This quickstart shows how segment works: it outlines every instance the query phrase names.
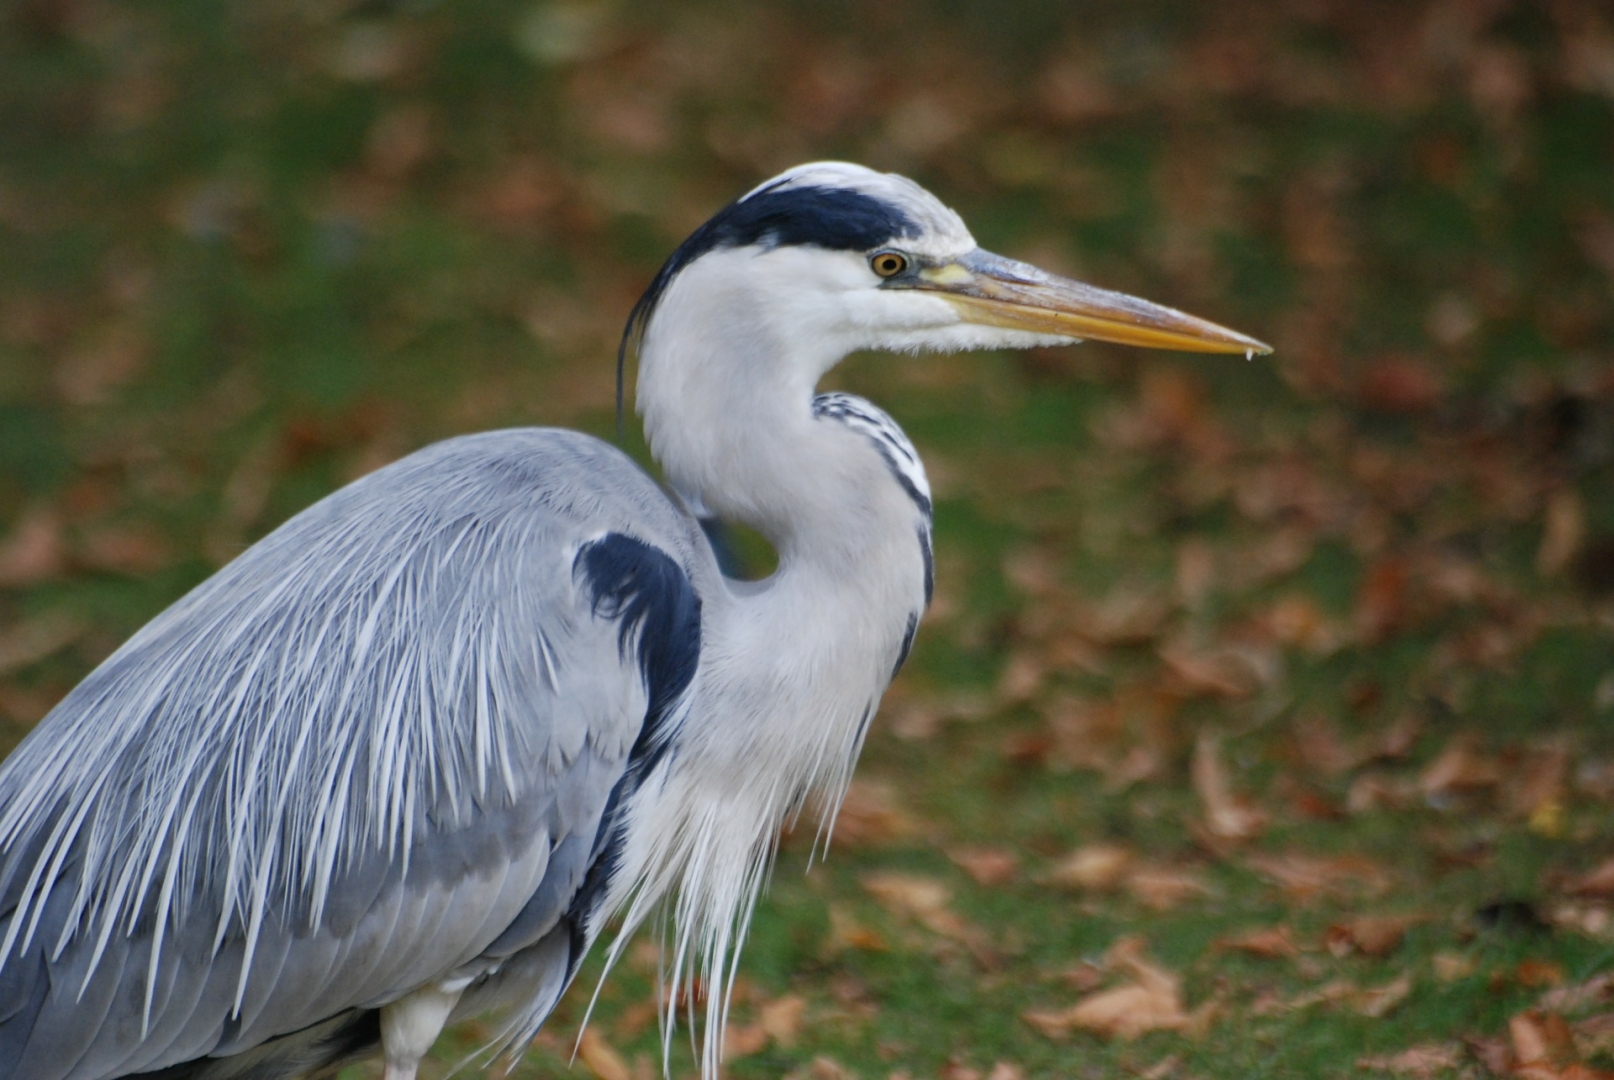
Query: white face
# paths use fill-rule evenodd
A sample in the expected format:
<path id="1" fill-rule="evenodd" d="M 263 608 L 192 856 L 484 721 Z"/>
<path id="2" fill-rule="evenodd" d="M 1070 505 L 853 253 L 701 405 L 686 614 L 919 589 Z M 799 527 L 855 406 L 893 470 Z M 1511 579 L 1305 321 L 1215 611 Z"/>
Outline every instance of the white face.
<path id="1" fill-rule="evenodd" d="M 830 362 L 862 348 L 906 352 L 1012 348 L 1067 344 L 1077 340 L 1074 336 L 986 325 L 968 320 L 967 314 L 924 280 L 921 261 L 954 268 L 973 260 L 974 249 L 951 256 L 920 255 L 912 245 L 882 247 L 871 252 L 832 251 L 817 247 L 741 248 L 705 256 L 713 280 L 726 277 L 734 288 L 745 293 L 754 313 L 775 327 L 799 327 L 837 355 Z M 890 257 L 906 260 L 910 268 L 893 277 L 882 277 L 871 264 Z"/>

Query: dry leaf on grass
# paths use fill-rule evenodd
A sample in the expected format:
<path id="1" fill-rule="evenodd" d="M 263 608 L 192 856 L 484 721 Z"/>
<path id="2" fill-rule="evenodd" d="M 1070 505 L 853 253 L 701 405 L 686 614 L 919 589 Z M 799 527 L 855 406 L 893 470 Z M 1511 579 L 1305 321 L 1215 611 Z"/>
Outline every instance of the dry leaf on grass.
<path id="1" fill-rule="evenodd" d="M 1566 978 L 1563 968 L 1559 963 L 1531 958 L 1522 961 L 1514 968 L 1513 981 L 1527 988 L 1560 987 Z"/>
<path id="2" fill-rule="evenodd" d="M 1135 867 L 1127 877 L 1125 883 L 1125 890 L 1141 903 L 1155 911 L 1168 911 L 1187 901 L 1212 896 L 1212 890 L 1197 871 L 1188 868 L 1144 865 Z"/>
<path id="3" fill-rule="evenodd" d="M 1217 938 L 1212 943 L 1212 948 L 1219 951 L 1239 952 L 1265 959 L 1289 959 L 1299 955 L 1299 949 L 1294 940 L 1290 930 L 1286 925 L 1253 930 L 1238 934 Z"/>
<path id="4" fill-rule="evenodd" d="M 598 1080 L 633 1080 L 632 1072 L 620 1053 L 611 1046 L 596 1026 L 591 1025 L 584 1030 L 579 1039 L 576 1050 L 578 1056 Z"/>
<path id="5" fill-rule="evenodd" d="M 1376 1019 L 1386 1016 L 1410 996 L 1413 984 L 1410 973 L 1405 973 L 1383 986 L 1364 989 L 1355 1002 L 1356 1010 L 1365 1016 Z"/>
<path id="6" fill-rule="evenodd" d="M 725 1033 L 724 1046 L 725 1059 L 739 1058 L 759 1052 L 772 1043 L 787 1049 L 794 1045 L 799 1035 L 806 1006 L 805 1000 L 797 995 L 787 995 L 765 1003 L 758 1009 L 758 1018 L 750 1024 L 729 1026 Z"/>
<path id="7" fill-rule="evenodd" d="M 1144 957 L 1145 944 L 1140 937 L 1121 938 L 1105 956 L 1104 969 L 1131 980 L 1125 984 L 1091 993 L 1069 1008 L 1058 1010 L 1028 1010 L 1021 1015 L 1026 1022 L 1048 1038 L 1061 1039 L 1073 1031 L 1085 1031 L 1100 1037 L 1132 1040 L 1147 1032 L 1160 1030 L 1181 1031 L 1200 1028 L 1209 1023 L 1216 1007 L 1210 1001 L 1192 1014 L 1184 1011 L 1180 977 Z"/>
<path id="8" fill-rule="evenodd" d="M 1105 844 L 1092 844 L 1077 849 L 1062 859 L 1040 879 L 1046 883 L 1073 890 L 1102 892 L 1113 891 L 1120 886 L 1133 866 L 1136 857 L 1130 850 L 1119 845 Z"/>
<path id="9" fill-rule="evenodd" d="M 890 946 L 878 932 L 861 925 L 843 905 L 831 903 L 828 908 L 829 931 L 824 946 L 824 951 L 830 955 L 849 949 L 878 952 L 889 951 Z"/>
<path id="10" fill-rule="evenodd" d="M 1117 588 L 1099 603 L 1080 606 L 1072 627 L 1083 637 L 1101 646 L 1135 646 L 1147 644 L 1160 635 L 1173 610 L 1173 605 L 1167 596 L 1146 591 Z"/>
<path id="11" fill-rule="evenodd" d="M 1561 816 L 1566 795 L 1570 758 L 1570 747 L 1563 738 L 1544 742 L 1527 753 L 1517 767 L 1507 770 L 1502 787 L 1503 802 L 1508 812 L 1519 818 L 1530 819 L 1533 825 L 1555 814 Z"/>
<path id="12" fill-rule="evenodd" d="M 834 1059 L 824 1055 L 818 1055 L 807 1065 L 785 1074 L 782 1080 L 858 1080 L 857 1075 Z"/>
<path id="13" fill-rule="evenodd" d="M 1578 1056 L 1572 1033 L 1566 1021 L 1559 1014 L 1528 1010 L 1509 1018 L 1508 1031 L 1516 1066 L 1544 1065 L 1558 1067 L 1577 1062 Z"/>
<path id="14" fill-rule="evenodd" d="M 1172 682 L 1172 688 L 1189 697 L 1246 698 L 1260 689 L 1274 685 L 1282 675 L 1282 656 L 1276 649 L 1251 643 L 1199 648 L 1177 641 L 1162 645 L 1158 653 Z"/>
<path id="15" fill-rule="evenodd" d="M 1614 1053 L 1614 1013 L 1605 1013 L 1576 1021 L 1572 1025 L 1572 1031 L 1577 1048 L 1583 1058 L 1599 1056 L 1607 1057 Z"/>
<path id="16" fill-rule="evenodd" d="M 1318 1006 L 1344 1006 L 1371 1018 L 1381 1018 L 1387 1015 L 1410 995 L 1413 984 L 1410 974 L 1404 974 L 1382 986 L 1363 988 L 1348 979 L 1337 979 L 1321 986 L 1301 993 L 1287 1001 L 1271 997 L 1256 1002 L 1250 1009 L 1251 1015 L 1259 1016 L 1298 1011 Z"/>
<path id="17" fill-rule="evenodd" d="M 1420 1080 L 1427 1080 L 1456 1070 L 1463 1060 L 1463 1047 L 1457 1043 L 1429 1043 L 1412 1047 L 1395 1054 L 1359 1058 L 1356 1063 L 1358 1068 L 1388 1072 L 1397 1076 L 1408 1076 Z"/>
<path id="18" fill-rule="evenodd" d="M 928 877 L 898 872 L 875 872 L 862 875 L 861 884 L 887 911 L 912 919 L 939 936 L 964 945 L 984 963 L 990 954 L 989 938 L 984 930 L 966 921 L 949 908 L 952 893 L 944 883 Z"/>
<path id="19" fill-rule="evenodd" d="M 1346 797 L 1346 811 L 1351 814 L 1361 814 L 1380 809 L 1398 810 L 1411 808 L 1419 802 L 1420 794 L 1417 782 L 1411 778 L 1394 777 L 1380 772 L 1368 771 L 1356 777 L 1351 784 Z"/>
<path id="20" fill-rule="evenodd" d="M 990 887 L 1005 885 L 1013 881 L 1017 875 L 1019 867 L 1018 857 L 1013 853 L 1003 849 L 987 847 L 964 847 L 948 850 L 948 857 L 979 885 Z"/>
<path id="21" fill-rule="evenodd" d="M 85 626 L 76 619 L 58 612 L 47 612 L 0 631 L 0 677 L 42 660 L 75 641 L 84 632 Z"/>
<path id="22" fill-rule="evenodd" d="M 74 561 L 90 569 L 134 576 L 144 576 L 163 568 L 173 559 L 171 547 L 154 525 L 142 522 L 126 522 L 100 526 L 83 534 L 74 548 Z"/>
<path id="23" fill-rule="evenodd" d="M 798 995 L 787 994 L 765 1004 L 760 1008 L 760 1023 L 771 1039 L 779 1045 L 787 1049 L 793 1046 L 799 1036 L 805 1014 L 806 1000 Z"/>
<path id="24" fill-rule="evenodd" d="M 1439 755 L 1420 773 L 1419 786 L 1424 795 L 1432 798 L 1494 787 L 1503 779 L 1503 772 L 1500 762 L 1481 753 L 1472 736 L 1461 734 L 1453 737 Z"/>
<path id="25" fill-rule="evenodd" d="M 1614 940 L 1614 909 L 1605 903 L 1574 901 L 1567 901 L 1552 905 L 1543 913 L 1546 923 L 1553 927 L 1600 940 Z"/>
<path id="26" fill-rule="evenodd" d="M 1244 859 L 1250 869 L 1273 880 L 1292 903 L 1305 904 L 1325 895 L 1349 896 L 1356 895 L 1376 896 L 1388 891 L 1394 881 L 1386 870 L 1364 856 L 1315 856 L 1298 852 L 1280 853 L 1252 853 Z"/>
<path id="27" fill-rule="evenodd" d="M 1201 802 L 1205 818 L 1205 827 L 1214 837 L 1231 840 L 1248 839 L 1258 835 L 1265 829 L 1268 816 L 1247 801 L 1234 795 L 1221 758 L 1220 739 L 1215 734 L 1204 733 L 1196 742 L 1191 768 L 1193 787 Z"/>
<path id="28" fill-rule="evenodd" d="M 1190 1021 L 1176 996 L 1150 986 L 1134 983 L 1097 992 L 1068 1009 L 1053 1012 L 1029 1010 L 1023 1014 L 1026 1021 L 1048 1038 L 1062 1038 L 1074 1030 L 1086 1031 L 1102 1038 L 1118 1038 L 1129 1041 L 1147 1032 L 1160 1030 L 1181 1031 Z"/>
<path id="29" fill-rule="evenodd" d="M 1564 891 L 1573 896 L 1588 897 L 1600 899 L 1614 899 L 1614 859 L 1610 859 L 1584 874 L 1570 880 L 1565 886 Z"/>
<path id="30" fill-rule="evenodd" d="M 1361 754 L 1346 743 L 1337 726 L 1330 718 L 1314 713 L 1298 715 L 1291 726 L 1295 747 L 1302 762 L 1313 771 L 1332 777 L 1345 773 L 1356 767 L 1363 759 Z"/>
<path id="31" fill-rule="evenodd" d="M 1563 1014 L 1571 1014 L 1614 1003 L 1614 972 L 1605 972 L 1578 984 L 1554 988 L 1542 995 L 1536 1006 L 1539 1011 Z"/>
<path id="32" fill-rule="evenodd" d="M 1421 916 L 1402 915 L 1380 916 L 1361 916 L 1330 926 L 1325 933 L 1325 945 L 1330 953 L 1341 958 L 1355 953 L 1372 957 L 1383 957 L 1396 950 L 1402 942 L 1408 927 L 1424 920 Z"/>
<path id="33" fill-rule="evenodd" d="M 1188 900 L 1212 895 L 1212 891 L 1199 872 L 1187 867 L 1175 867 L 1143 863 L 1128 849 L 1120 845 L 1096 844 L 1079 848 L 1064 858 L 1039 879 L 1045 883 L 1078 892 L 1126 892 L 1152 910 L 1162 911 L 1169 910 Z"/>
<path id="34" fill-rule="evenodd" d="M 1574 560 L 1582 548 L 1586 535 L 1586 513 L 1578 493 L 1572 488 L 1565 487 L 1552 493 L 1546 504 L 1543 533 L 1536 559 L 1537 570 L 1543 576 L 1552 576 L 1562 573 Z"/>
<path id="35" fill-rule="evenodd" d="M 1472 975 L 1476 969 L 1476 962 L 1471 956 L 1449 951 L 1444 951 L 1433 955 L 1432 966 L 1435 976 L 1443 982 L 1454 982 Z"/>
<path id="36" fill-rule="evenodd" d="M 854 779 L 848 787 L 834 822 L 833 843 L 838 847 L 866 847 L 888 844 L 914 835 L 920 831 L 918 822 L 904 809 L 897 789 L 890 783 L 874 779 Z"/>
<path id="37" fill-rule="evenodd" d="M 10 533 L 0 541 L 0 586 L 29 586 L 59 576 L 67 569 L 60 517 L 54 509 L 37 505 L 25 511 Z"/>

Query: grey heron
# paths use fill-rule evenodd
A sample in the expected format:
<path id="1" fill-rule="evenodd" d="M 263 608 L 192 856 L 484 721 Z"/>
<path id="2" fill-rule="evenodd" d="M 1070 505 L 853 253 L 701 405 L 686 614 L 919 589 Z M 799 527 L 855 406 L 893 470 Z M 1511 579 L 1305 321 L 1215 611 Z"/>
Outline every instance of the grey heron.
<path id="1" fill-rule="evenodd" d="M 1068 280 L 979 249 L 959 216 L 911 180 L 840 162 L 790 169 L 722 209 L 671 255 L 632 312 L 625 340 L 640 356 L 636 404 L 666 489 L 606 442 L 566 430 L 513 428 L 430 445 L 337 491 L 286 522 L 146 625 L 67 695 L 0 767 L 0 1075 L 27 1080 L 276 1078 L 320 1074 L 379 1049 L 388 1080 L 409 1080 L 446 1022 L 492 1009 L 502 1017 L 489 1052 L 518 1052 L 537 1031 L 609 920 L 621 920 L 610 958 L 660 904 L 670 915 L 667 1010 L 690 978 L 706 980 L 702 1066 L 710 1078 L 719 1063 L 728 987 L 780 825 L 812 796 L 833 816 L 882 693 L 903 663 L 932 590 L 931 497 L 919 455 L 889 415 L 857 396 L 815 393 L 821 377 L 853 350 L 921 351 L 1064 345 L 1085 338 L 1208 352 L 1269 352 L 1261 342 L 1170 309 Z M 753 526 L 777 548 L 778 568 L 761 583 L 725 579 L 694 511 Z"/>

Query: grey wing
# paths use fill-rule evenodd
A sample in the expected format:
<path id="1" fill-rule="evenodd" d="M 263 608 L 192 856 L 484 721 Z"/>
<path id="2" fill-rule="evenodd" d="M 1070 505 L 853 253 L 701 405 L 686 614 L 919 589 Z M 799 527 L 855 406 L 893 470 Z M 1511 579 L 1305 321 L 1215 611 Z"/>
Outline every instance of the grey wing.
<path id="1" fill-rule="evenodd" d="M 0 1075 L 55 1080 L 119 1076 L 247 1050 L 294 1031 L 357 1030 L 343 1015 L 377 1007 L 426 982 L 451 977 L 501 984 L 500 992 L 555 997 L 569 978 L 612 859 L 606 850 L 615 800 L 668 745 L 700 652 L 700 602 L 690 582 L 696 528 L 632 462 L 598 440 L 560 431 L 522 430 L 467 437 L 432 446 L 340 491 L 291 520 L 153 621 L 71 692 L 0 768 Z"/>

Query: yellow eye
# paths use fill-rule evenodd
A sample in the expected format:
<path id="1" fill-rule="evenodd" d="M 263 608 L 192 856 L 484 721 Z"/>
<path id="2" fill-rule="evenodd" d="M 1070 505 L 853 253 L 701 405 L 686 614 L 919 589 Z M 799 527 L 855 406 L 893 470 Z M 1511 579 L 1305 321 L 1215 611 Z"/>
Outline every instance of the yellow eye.
<path id="1" fill-rule="evenodd" d="M 890 278 L 904 271 L 908 265 L 908 259 L 900 253 L 889 251 L 881 251 L 870 257 L 870 267 L 880 278 Z"/>

